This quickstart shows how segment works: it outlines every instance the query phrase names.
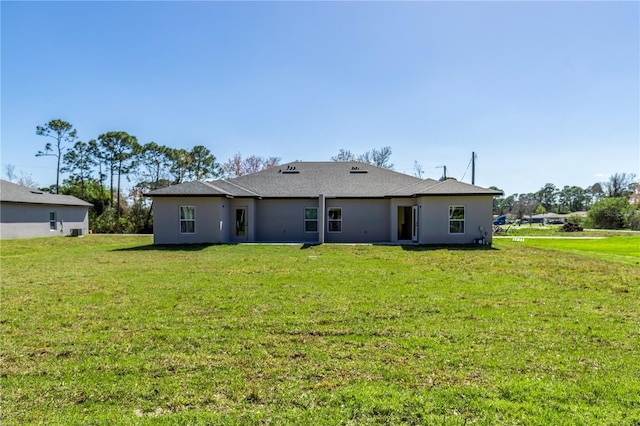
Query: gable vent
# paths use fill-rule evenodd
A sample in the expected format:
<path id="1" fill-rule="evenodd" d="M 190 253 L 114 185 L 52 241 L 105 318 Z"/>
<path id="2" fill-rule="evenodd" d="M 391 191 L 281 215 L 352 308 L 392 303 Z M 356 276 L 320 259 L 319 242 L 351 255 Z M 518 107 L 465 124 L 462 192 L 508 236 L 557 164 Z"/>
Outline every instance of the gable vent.
<path id="1" fill-rule="evenodd" d="M 280 168 L 279 173 L 288 174 L 295 174 L 299 173 L 299 171 L 298 169 L 297 171 L 295 166 L 288 165 L 286 169 L 281 169 Z"/>
<path id="2" fill-rule="evenodd" d="M 368 171 L 366 170 L 362 170 L 358 167 L 357 166 L 353 166 L 350 171 L 351 174 L 359 174 L 368 173 Z"/>

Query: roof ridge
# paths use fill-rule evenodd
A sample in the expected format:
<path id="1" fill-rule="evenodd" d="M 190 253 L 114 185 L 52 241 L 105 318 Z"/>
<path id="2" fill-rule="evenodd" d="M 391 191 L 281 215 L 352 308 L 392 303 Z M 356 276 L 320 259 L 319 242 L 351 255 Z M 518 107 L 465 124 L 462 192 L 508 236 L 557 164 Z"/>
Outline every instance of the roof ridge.
<path id="1" fill-rule="evenodd" d="M 420 180 L 396 189 L 390 194 L 396 194 L 401 192 L 405 190 L 412 189 L 412 188 L 420 186 L 426 183 L 430 180 L 434 181 L 433 180 L 433 179 L 428 178 L 424 179 L 416 178 Z M 432 184 L 429 188 L 435 185 L 436 184 Z"/>
<path id="2" fill-rule="evenodd" d="M 430 189 L 435 187 L 441 185 L 448 180 L 452 180 L 450 179 L 445 179 L 441 180 L 435 181 L 437 182 L 428 189 Z"/>
<path id="3" fill-rule="evenodd" d="M 245 188 L 241 186 L 226 179 L 221 179 L 221 181 L 225 182 L 242 190 L 250 193 L 254 195 L 259 197 L 260 196 L 259 194 L 255 192 Z"/>
<path id="4" fill-rule="evenodd" d="M 465 190 L 470 192 L 468 193 L 491 195 L 498 195 L 504 192 L 494 190 L 490 188 L 487 188 L 461 181 L 455 179 L 446 179 L 438 182 L 434 185 L 430 187 L 425 191 L 425 195 L 428 193 L 437 193 L 439 186 L 445 186 L 444 191 L 449 191 L 445 193 L 456 194 L 454 193 L 461 193 L 455 191 L 465 191 L 464 187 L 469 188 Z"/>
<path id="5" fill-rule="evenodd" d="M 464 185 L 473 187 L 482 188 L 481 187 L 464 182 L 458 180 L 454 178 L 447 178 L 447 179 L 436 181 L 436 184 L 435 184 L 428 189 L 431 189 L 449 182 L 452 181 L 457 184 L 464 184 Z"/>
<path id="6" fill-rule="evenodd" d="M 213 183 L 205 181 L 198 181 L 198 182 L 207 186 L 215 190 L 226 194 L 231 195 L 228 191 L 224 190 L 221 188 L 215 185 L 213 185 Z"/>

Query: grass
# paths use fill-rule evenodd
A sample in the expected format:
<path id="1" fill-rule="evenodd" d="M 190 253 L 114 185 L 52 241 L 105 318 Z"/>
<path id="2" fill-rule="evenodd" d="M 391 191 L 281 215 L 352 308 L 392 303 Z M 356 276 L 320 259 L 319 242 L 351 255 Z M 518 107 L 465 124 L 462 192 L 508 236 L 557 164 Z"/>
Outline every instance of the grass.
<path id="1" fill-rule="evenodd" d="M 638 238 L 593 240 L 591 248 L 536 246 L 539 241 L 497 241 L 492 249 L 468 248 L 324 245 L 315 247 L 260 245 L 153 247 L 148 237 L 93 237 L 79 239 L 59 238 L 1 242 L 2 296 L 0 303 L 2 424 L 468 424 L 640 424 L 640 285 L 637 266 L 589 254 L 603 243 L 612 255 L 637 257 Z"/>
<path id="2" fill-rule="evenodd" d="M 549 255 L 554 256 L 556 251 L 569 252 L 600 259 L 631 264 L 632 265 L 640 265 L 640 236 L 622 237 L 612 237 L 601 240 L 592 239 L 588 240 L 562 239 L 525 239 L 524 244 L 534 247 L 553 250 Z"/>
<path id="3" fill-rule="evenodd" d="M 550 225 L 540 226 L 537 224 L 527 224 L 519 226 L 512 224 L 501 226 L 502 230 L 499 235 L 508 236 L 539 236 L 568 237 L 599 237 L 597 238 L 616 236 L 627 236 L 640 235 L 640 231 L 617 230 L 586 229 L 579 232 L 565 232 L 561 231 L 561 225 Z"/>

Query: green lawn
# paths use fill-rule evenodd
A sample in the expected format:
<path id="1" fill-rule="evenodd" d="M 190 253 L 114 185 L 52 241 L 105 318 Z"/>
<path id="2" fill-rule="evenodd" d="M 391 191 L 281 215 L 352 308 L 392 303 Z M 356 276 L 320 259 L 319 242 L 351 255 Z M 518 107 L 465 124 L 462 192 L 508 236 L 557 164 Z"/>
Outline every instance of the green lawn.
<path id="1" fill-rule="evenodd" d="M 538 239 L 524 238 L 524 244 L 534 247 L 553 250 L 549 255 L 554 256 L 556 250 L 613 261 L 627 263 L 633 265 L 640 265 L 640 236 L 624 237 L 612 237 L 601 240 L 597 239 L 587 239 L 583 240 L 575 239 Z"/>
<path id="2" fill-rule="evenodd" d="M 554 246 L 549 240 L 497 241 L 492 248 L 366 246 L 232 245 L 155 248 L 148 237 L 95 237 L 2 241 L 1 252 L 2 295 L 0 301 L 2 424 L 411 424 L 640 425 L 640 284 L 638 264 L 617 260 L 638 256 L 638 238 L 584 240 L 589 246 Z"/>
<path id="3" fill-rule="evenodd" d="M 565 232 L 561 231 L 562 225 L 550 225 L 540 226 L 537 224 L 527 224 L 519 226 L 512 224 L 500 226 L 501 231 L 498 235 L 511 237 L 512 236 L 542 236 L 565 237 L 595 237 L 626 236 L 640 236 L 640 231 L 620 230 L 588 229 L 578 232 Z"/>

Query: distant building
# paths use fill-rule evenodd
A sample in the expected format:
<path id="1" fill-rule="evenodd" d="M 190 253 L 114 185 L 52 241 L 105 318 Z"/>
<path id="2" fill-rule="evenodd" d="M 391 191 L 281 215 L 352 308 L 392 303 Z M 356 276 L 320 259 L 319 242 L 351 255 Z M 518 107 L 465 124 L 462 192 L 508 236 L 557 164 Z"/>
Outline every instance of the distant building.
<path id="1" fill-rule="evenodd" d="M 573 212 L 565 214 L 551 213 L 547 213 L 539 214 L 531 216 L 532 223 L 542 223 L 559 224 L 563 224 L 567 222 L 567 219 L 573 216 L 587 217 L 587 211 L 580 211 L 578 212 Z M 528 217 L 524 218 L 528 220 Z"/>
<path id="2" fill-rule="evenodd" d="M 88 233 L 88 208 L 93 205 L 73 196 L 52 194 L 15 184 L 4 180 L 0 180 L 0 239 L 11 239 L 74 235 L 83 235 Z"/>

